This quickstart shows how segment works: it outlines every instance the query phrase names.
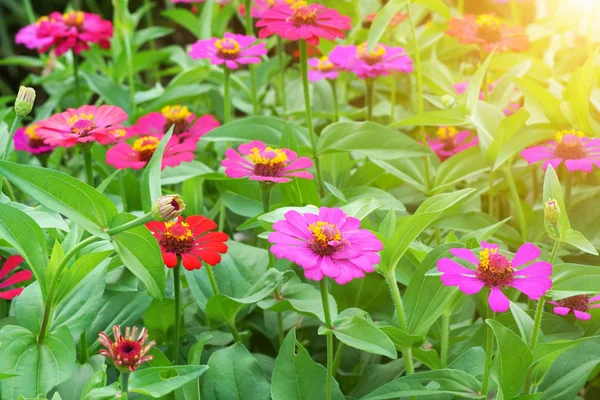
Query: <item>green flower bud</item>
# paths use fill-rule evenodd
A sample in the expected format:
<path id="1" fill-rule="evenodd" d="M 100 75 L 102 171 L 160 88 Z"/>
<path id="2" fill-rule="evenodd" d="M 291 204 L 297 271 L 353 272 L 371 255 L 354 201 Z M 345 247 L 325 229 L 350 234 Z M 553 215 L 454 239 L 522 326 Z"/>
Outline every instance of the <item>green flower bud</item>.
<path id="1" fill-rule="evenodd" d="M 550 199 L 545 202 L 544 212 L 544 216 L 546 220 L 552 224 L 557 223 L 561 215 L 561 210 L 556 200 Z"/>
<path id="2" fill-rule="evenodd" d="M 32 88 L 21 86 L 16 99 L 14 108 L 17 115 L 23 117 L 27 116 L 31 111 L 33 107 L 36 95 L 35 90 Z"/>
<path id="3" fill-rule="evenodd" d="M 156 220 L 163 222 L 170 221 L 174 220 L 181 215 L 185 209 L 185 203 L 177 193 L 173 195 L 166 195 L 159 198 L 153 205 L 151 210 L 152 214 Z"/>
<path id="4" fill-rule="evenodd" d="M 448 95 L 445 95 L 441 97 L 441 101 L 443 105 L 446 109 L 452 108 L 455 104 L 455 100 L 452 96 Z"/>

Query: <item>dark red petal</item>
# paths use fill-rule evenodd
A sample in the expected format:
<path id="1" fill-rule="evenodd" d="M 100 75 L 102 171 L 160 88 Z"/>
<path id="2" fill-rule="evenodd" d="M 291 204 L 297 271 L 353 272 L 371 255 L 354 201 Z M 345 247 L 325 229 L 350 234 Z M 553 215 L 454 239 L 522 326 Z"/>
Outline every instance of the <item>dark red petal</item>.
<path id="1" fill-rule="evenodd" d="M 216 229 L 218 225 L 213 221 L 202 216 L 193 216 L 187 218 L 186 222 L 190 225 L 190 230 L 191 228 L 195 236 L 205 232 Z"/>
<path id="2" fill-rule="evenodd" d="M 28 270 L 25 270 L 17 272 L 4 281 L 0 283 L 0 288 L 4 288 L 11 285 L 25 281 L 30 280 L 32 276 L 32 272 Z"/>
<path id="3" fill-rule="evenodd" d="M 172 268 L 176 266 L 177 264 L 177 257 L 175 253 L 169 252 L 163 252 L 162 254 L 164 263 L 168 268 Z"/>
<path id="4" fill-rule="evenodd" d="M 229 240 L 228 235 L 222 232 L 211 232 L 201 236 L 197 236 L 196 238 L 196 242 L 200 243 L 201 242 L 225 242 Z"/>
<path id="5" fill-rule="evenodd" d="M 217 264 L 221 261 L 221 256 L 219 253 L 212 251 L 205 251 L 199 248 L 192 250 L 193 254 L 197 255 L 200 258 L 205 262 L 210 265 L 213 266 Z"/>
<path id="6" fill-rule="evenodd" d="M 194 249 L 198 249 L 198 251 L 213 251 L 221 253 L 226 253 L 228 249 L 227 245 L 221 242 L 211 242 L 205 243 L 199 242 L 194 245 L 192 252 L 194 252 Z"/>
<path id="7" fill-rule="evenodd" d="M 202 265 L 199 259 L 193 255 L 188 253 L 182 255 L 182 261 L 183 266 L 186 270 L 191 271 L 197 269 L 201 269 Z"/>
<path id="8" fill-rule="evenodd" d="M 160 234 L 160 235 L 164 234 L 165 228 L 165 223 L 156 221 L 152 221 L 154 222 L 147 223 L 145 226 L 154 234 Z"/>
<path id="9" fill-rule="evenodd" d="M 11 290 L 0 292 L 0 299 L 9 300 L 10 300 L 19 295 L 20 295 L 23 290 L 23 288 L 17 288 Z"/>
<path id="10" fill-rule="evenodd" d="M 17 266 L 24 261 L 22 257 L 18 255 L 14 255 L 6 259 L 6 260 L 3 266 L 0 270 L 0 279 L 2 279 Z"/>

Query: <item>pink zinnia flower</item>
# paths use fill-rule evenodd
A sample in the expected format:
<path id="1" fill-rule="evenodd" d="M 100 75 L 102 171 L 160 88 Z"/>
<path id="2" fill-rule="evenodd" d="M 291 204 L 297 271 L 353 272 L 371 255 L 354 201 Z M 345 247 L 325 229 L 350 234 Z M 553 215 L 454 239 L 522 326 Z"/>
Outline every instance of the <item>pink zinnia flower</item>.
<path id="1" fill-rule="evenodd" d="M 262 18 L 264 12 L 271 9 L 276 6 L 281 5 L 292 4 L 296 0 L 254 0 L 251 9 L 251 14 L 253 18 Z M 239 9 L 241 15 L 245 17 L 246 13 L 245 4 L 240 4 Z"/>
<path id="2" fill-rule="evenodd" d="M 353 72 L 359 77 L 363 79 L 389 75 L 394 72 L 409 73 L 413 71 L 412 59 L 406 53 L 402 47 L 389 47 L 383 44 L 377 44 L 373 51 L 369 53 L 367 42 L 357 46 L 337 46 L 330 54 L 329 58 L 333 64 L 344 70 Z"/>
<path id="3" fill-rule="evenodd" d="M 562 299 L 556 302 L 550 300 L 549 303 L 555 306 L 553 312 L 558 315 L 565 316 L 572 312 L 576 319 L 585 320 L 590 320 L 591 316 L 588 311 L 593 308 L 600 308 L 600 295 L 590 298 L 590 295 L 578 295 Z"/>
<path id="4" fill-rule="evenodd" d="M 161 139 L 174 124 L 173 135 L 179 137 L 181 141 L 191 140 L 195 143 L 203 136 L 214 128 L 220 126 L 220 122 L 212 115 L 206 115 L 199 117 L 189 111 L 187 107 L 179 105 L 164 106 L 160 112 L 152 112 L 140 118 L 134 125 L 127 129 L 128 133 L 127 137 L 142 136 L 153 136 Z"/>
<path id="5" fill-rule="evenodd" d="M 243 144 L 238 147 L 239 153 L 231 147 L 225 153 L 226 158 L 222 161 L 221 165 L 225 168 L 225 173 L 231 178 L 236 178 L 249 177 L 250 180 L 255 180 L 264 182 L 281 183 L 289 182 L 291 177 L 295 177 L 309 179 L 313 179 L 313 174 L 302 170 L 313 166 L 310 158 L 306 157 L 297 157 L 296 153 L 288 149 L 274 149 L 267 146 L 262 141 L 253 141 L 247 144 Z"/>
<path id="6" fill-rule="evenodd" d="M 309 44 L 318 45 L 321 37 L 328 40 L 333 40 L 337 38 L 344 38 L 343 30 L 351 30 L 351 18 L 349 17 L 340 15 L 338 11 L 319 4 L 309 4 L 305 1 L 296 1 L 290 5 L 286 4 L 278 5 L 263 13 L 261 18 L 255 26 L 264 28 L 259 31 L 259 38 L 265 38 L 275 34 L 280 36 L 285 39 L 295 41 L 300 39 L 304 40 Z"/>
<path id="7" fill-rule="evenodd" d="M 552 273 L 552 264 L 542 261 L 537 261 L 522 269 L 515 269 L 530 263 L 540 256 L 540 251 L 535 245 L 528 243 L 521 246 L 513 257 L 512 261 L 500 254 L 498 246 L 482 242 L 482 250 L 478 257 L 469 249 L 458 248 L 449 250 L 453 255 L 474 265 L 476 270 L 469 269 L 448 258 L 443 258 L 437 262 L 438 271 L 442 272 L 441 279 L 445 286 L 458 286 L 459 290 L 466 294 L 471 295 L 479 292 L 485 286 L 491 290 L 488 300 L 491 309 L 495 312 L 504 312 L 508 310 L 510 305 L 509 300 L 501 290 L 506 287 L 512 287 L 520 291 L 533 300 L 538 300 L 551 288 L 552 282 L 549 277 Z"/>
<path id="8" fill-rule="evenodd" d="M 104 331 L 99 334 L 98 342 L 106 348 L 99 351 L 100 355 L 111 359 L 118 370 L 123 373 L 127 373 L 135 371 L 137 367 L 146 362 L 153 360 L 153 356 L 148 354 L 150 350 L 156 343 L 152 341 L 146 344 L 148 337 L 148 331 L 143 327 L 138 337 L 138 327 L 126 327 L 125 336 L 122 335 L 120 325 L 114 325 L 112 329 L 113 331 L 114 343 Z"/>
<path id="9" fill-rule="evenodd" d="M 54 37 L 49 34 L 51 27 L 45 26 L 54 23 L 57 21 L 52 21 L 47 17 L 41 17 L 34 23 L 21 28 L 18 32 L 15 38 L 15 43 L 24 45 L 26 47 L 31 50 L 37 49 L 41 52 L 44 52 L 53 46 L 54 41 Z"/>
<path id="10" fill-rule="evenodd" d="M 158 138 L 154 136 L 142 136 L 134 141 L 133 145 L 126 142 L 119 143 L 107 151 L 106 156 L 106 162 L 118 169 L 132 168 L 138 170 L 146 166 L 152 157 L 160 142 Z M 183 162 L 190 162 L 194 160 L 194 152 L 196 149 L 196 143 L 192 141 L 180 141 L 178 137 L 173 136 L 167 144 L 163 157 L 161 167 L 163 169 L 168 166 L 172 167 L 180 165 Z"/>
<path id="11" fill-rule="evenodd" d="M 294 210 L 286 212 L 284 220 L 277 221 L 273 226 L 274 232 L 269 235 L 268 241 L 275 244 L 271 247 L 271 252 L 279 258 L 285 258 L 301 266 L 304 270 L 306 278 L 319 281 L 325 276 L 332 278 L 341 285 L 351 281 L 352 279 L 365 277 L 365 273 L 374 272 L 374 265 L 379 263 L 380 258 L 377 252 L 381 250 L 383 246 L 373 233 L 367 230 L 359 229 L 361 220 L 348 216 L 343 210 L 336 208 L 320 207 L 318 214 L 309 213 L 301 214 Z"/>
<path id="12" fill-rule="evenodd" d="M 14 141 L 14 148 L 19 151 L 25 151 L 34 154 L 38 154 L 51 152 L 55 147 L 45 144 L 42 138 L 38 133 L 39 125 L 34 123 L 24 128 L 20 128 L 15 132 Z"/>
<path id="13" fill-rule="evenodd" d="M 543 161 L 543 169 L 546 170 L 549 164 L 556 169 L 563 161 L 568 171 L 572 172 L 577 171 L 590 172 L 593 170 L 593 166 L 600 167 L 600 138 L 586 138 L 583 132 L 572 130 L 569 131 L 565 130 L 557 133 L 554 141 L 550 141 L 541 145 L 530 147 L 520 152 L 521 156 L 530 164 Z"/>
<path id="14" fill-rule="evenodd" d="M 8 274 L 14 270 L 17 266 L 23 262 L 23 258 L 18 255 L 14 255 L 7 258 L 0 270 L 0 299 L 10 300 L 22 293 L 23 288 L 6 289 L 7 287 L 32 279 L 32 272 L 29 270 L 22 270 L 17 272 L 6 278 Z"/>
<path id="15" fill-rule="evenodd" d="M 308 79 L 314 82 L 319 81 L 325 79 L 329 79 L 333 80 L 339 78 L 339 69 L 331 62 L 327 56 L 324 56 L 320 58 L 311 58 L 307 61 L 310 68 L 308 72 Z"/>
<path id="16" fill-rule="evenodd" d="M 459 132 L 455 127 L 440 127 L 436 132 L 436 137 L 432 139 L 428 138 L 427 142 L 430 148 L 437 154 L 441 161 L 443 161 L 454 155 L 459 153 L 467 149 L 478 145 L 478 137 L 467 130 Z"/>
<path id="17" fill-rule="evenodd" d="M 220 65 L 224 63 L 227 68 L 233 69 L 237 69 L 239 64 L 256 64 L 261 62 L 260 56 L 266 55 L 268 51 L 265 43 L 257 43 L 255 37 L 226 32 L 223 39 L 211 38 L 213 39 L 200 40 L 193 44 L 189 53 L 192 58 L 197 59 L 201 58 L 210 59 L 212 64 Z"/>
<path id="18" fill-rule="evenodd" d="M 86 105 L 75 109 L 71 108 L 64 112 L 54 115 L 46 120 L 40 121 L 37 129 L 39 136 L 43 138 L 45 143 L 52 146 L 70 147 L 80 143 L 92 142 L 96 141 L 103 145 L 109 144 L 115 142 L 124 129 L 121 123 L 125 121 L 128 117 L 124 110 L 119 107 L 106 105 L 98 107 L 90 105 Z"/>

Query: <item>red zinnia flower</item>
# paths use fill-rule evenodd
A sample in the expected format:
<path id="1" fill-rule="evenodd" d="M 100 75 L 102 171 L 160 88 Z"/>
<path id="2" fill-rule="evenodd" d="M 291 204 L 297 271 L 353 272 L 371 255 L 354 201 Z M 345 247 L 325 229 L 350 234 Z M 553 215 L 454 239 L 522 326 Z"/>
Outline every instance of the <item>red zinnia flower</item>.
<path id="1" fill-rule="evenodd" d="M 229 238 L 224 232 L 210 232 L 218 227 L 215 222 L 202 216 L 189 216 L 185 221 L 180 217 L 174 222 L 152 222 L 145 225 L 159 242 L 165 265 L 170 269 L 177 265 L 179 255 L 182 259 L 183 267 L 188 270 L 200 269 L 203 261 L 213 266 L 221 262 L 221 255 L 227 252 L 228 248 L 225 243 Z"/>
<path id="2" fill-rule="evenodd" d="M 32 272 L 28 270 L 23 270 L 15 273 L 3 281 L 2 280 L 24 260 L 20 255 L 13 255 L 15 256 L 8 257 L 0 270 L 0 299 L 10 300 L 21 294 L 24 288 L 17 288 L 5 290 L 1 290 L 9 286 L 29 280 L 32 278 Z"/>
<path id="3" fill-rule="evenodd" d="M 106 348 L 99 351 L 100 355 L 111 358 L 117 369 L 126 373 L 135 371 L 138 366 L 145 362 L 153 360 L 153 355 L 146 355 L 155 344 L 155 340 L 146 344 L 148 337 L 147 329 L 143 327 L 136 340 L 138 328 L 134 326 L 134 328 L 126 327 L 125 336 L 122 336 L 120 325 L 114 325 L 113 328 L 114 343 L 104 331 L 99 334 L 98 342 Z"/>

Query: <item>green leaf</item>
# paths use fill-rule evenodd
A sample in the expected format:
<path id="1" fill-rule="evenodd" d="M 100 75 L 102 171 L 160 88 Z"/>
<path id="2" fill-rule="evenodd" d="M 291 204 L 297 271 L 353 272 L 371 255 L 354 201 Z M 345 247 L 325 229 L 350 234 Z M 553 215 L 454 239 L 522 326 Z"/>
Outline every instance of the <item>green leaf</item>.
<path id="1" fill-rule="evenodd" d="M 370 28 L 368 35 L 368 47 L 369 51 L 372 51 L 378 43 L 395 15 L 407 6 L 408 0 L 392 0 L 387 2 L 384 7 L 379 10 Z"/>
<path id="2" fill-rule="evenodd" d="M 156 239 L 145 226 L 140 226 L 117 234 L 111 238 L 111 242 L 124 264 L 145 286 L 151 296 L 157 299 L 162 299 L 165 288 L 165 283 L 166 269 L 163 261 L 161 252 Z M 110 227 L 120 226 L 134 220 L 134 216 L 130 214 L 122 213 L 110 220 Z"/>
<path id="3" fill-rule="evenodd" d="M 418 348 L 424 345 L 426 340 L 425 335 L 413 335 L 409 334 L 394 326 L 384 326 L 380 328 L 390 339 L 398 351 L 402 351 L 407 348 L 412 348 L 410 347 Z"/>
<path id="4" fill-rule="evenodd" d="M 515 303 L 511 302 L 510 307 L 511 312 L 517 324 L 521 338 L 525 343 L 528 343 L 532 336 L 534 322 L 530 316 L 522 309 Z"/>
<path id="5" fill-rule="evenodd" d="M 522 108 L 512 115 L 505 118 L 501 123 L 487 151 L 487 161 L 493 166 L 502 148 L 509 139 L 513 138 L 518 131 L 525 126 L 526 121 L 529 117 L 529 113 L 523 108 Z"/>
<path id="6" fill-rule="evenodd" d="M 84 78 L 87 85 L 92 91 L 102 97 L 106 103 L 123 108 L 128 115 L 131 115 L 132 111 L 132 106 L 128 89 L 106 76 L 97 74 L 92 75 L 82 70 L 81 74 Z"/>
<path id="7" fill-rule="evenodd" d="M 107 382 L 106 365 L 102 363 L 101 369 L 95 372 L 87 381 L 80 394 L 80 398 L 87 399 L 87 396 L 92 390 L 97 389 L 104 388 Z M 91 358 L 94 359 L 103 357 L 98 355 Z"/>
<path id="8" fill-rule="evenodd" d="M 0 160 L 0 174 L 10 181 L 22 191 L 32 197 L 42 205 L 67 217 L 91 233 L 102 238 L 108 238 L 104 230 L 108 225 L 108 221 L 117 214 L 116 206 L 105 196 L 77 179 L 67 174 L 46 168 L 21 165 Z"/>
<path id="9" fill-rule="evenodd" d="M 273 400 L 307 400 L 322 399 L 326 397 L 326 389 L 327 373 L 326 368 L 314 361 L 308 352 L 296 339 L 296 334 L 295 329 L 291 329 L 287 335 L 279 351 L 275 364 L 272 377 L 271 394 Z M 333 382 L 332 400 L 344 400 L 344 397 L 336 381 Z"/>
<path id="10" fill-rule="evenodd" d="M 451 19 L 450 11 L 447 5 L 441 0 L 411 0 L 411 2 L 415 4 L 419 4 L 441 15 L 446 19 Z"/>
<path id="11" fill-rule="evenodd" d="M 57 391 L 60 395 L 61 399 L 66 400 L 81 400 L 84 392 L 86 394 L 93 389 L 90 388 L 85 391 L 87 387 L 95 385 L 89 381 L 102 383 L 103 381 L 102 387 L 104 387 L 106 383 L 105 379 L 106 375 L 103 370 L 105 368 L 104 361 L 104 357 L 99 355 L 93 355 L 86 363 L 82 364 L 77 363 L 70 378 L 57 387 Z"/>
<path id="12" fill-rule="evenodd" d="M 47 336 L 41 345 L 38 345 L 36 336 L 27 329 L 17 326 L 6 325 L 0 331 L 0 370 L 0 374 L 14 374 L 20 375 L 0 382 L 0 393 L 2 393 L 2 399 L 15 399 L 20 395 L 33 398 L 40 394 L 46 395 L 52 388 L 70 378 L 75 364 L 75 345 L 68 328 L 63 327 Z"/>
<path id="13" fill-rule="evenodd" d="M 551 291 L 549 293 L 552 298 L 556 300 L 568 297 L 584 294 L 596 294 L 600 285 L 600 268 L 593 266 L 567 263 L 553 266 L 553 274 L 551 278 L 553 283 Z"/>
<path id="14" fill-rule="evenodd" d="M 203 30 L 202 24 L 199 23 L 199 18 L 195 14 L 188 10 L 181 8 L 173 8 L 162 11 L 162 15 L 188 30 L 190 32 L 197 38 L 201 37 Z"/>
<path id="15" fill-rule="evenodd" d="M 555 357 L 571 349 L 576 347 L 582 343 L 586 342 L 590 340 L 596 340 L 600 339 L 600 336 L 594 336 L 592 337 L 586 337 L 576 340 L 571 340 L 561 341 L 550 343 L 541 343 L 536 346 L 533 352 L 533 360 L 532 364 L 538 363 L 543 360 L 547 357 Z"/>
<path id="16" fill-rule="evenodd" d="M 488 164 L 485 159 L 481 156 L 481 150 L 477 147 L 473 147 L 462 151 L 443 162 L 439 168 L 435 180 L 435 185 L 433 191 L 441 191 L 453 186 L 460 182 L 471 179 L 476 176 L 481 175 L 489 169 Z"/>
<path id="17" fill-rule="evenodd" d="M 530 108 L 535 108 L 540 110 L 545 115 L 547 119 L 551 121 L 558 126 L 565 126 L 569 125 L 569 122 L 564 115 L 560 108 L 561 102 L 544 88 L 529 80 L 524 78 L 515 78 L 512 79 L 521 93 L 523 93 L 525 100 L 525 104 Z"/>
<path id="18" fill-rule="evenodd" d="M 148 163 L 144 169 L 142 176 L 140 191 L 144 212 L 150 212 L 153 204 L 158 198 L 162 196 L 161 171 L 163 156 L 167 145 L 173 134 L 175 125 L 172 125 L 159 144 Z"/>
<path id="19" fill-rule="evenodd" d="M 40 285 L 44 298 L 46 295 L 46 276 L 45 271 L 48 261 L 48 256 L 46 240 L 43 231 L 32 218 L 23 212 L 0 202 L 0 237 L 9 243 L 24 259 L 30 267 Z"/>
<path id="20" fill-rule="evenodd" d="M 463 106 L 440 110 L 428 111 L 421 114 L 415 115 L 391 124 L 390 127 L 407 126 L 463 126 L 468 124 L 469 120 L 467 117 L 467 111 Z"/>
<path id="21" fill-rule="evenodd" d="M 582 233 L 573 229 L 569 229 L 562 233 L 562 235 L 559 241 L 570 244 L 575 247 L 587 253 L 594 255 L 598 255 L 598 252 L 594 246 L 594 245 L 589 242 Z"/>
<path id="22" fill-rule="evenodd" d="M 538 143 L 550 140 L 556 135 L 556 130 L 546 125 L 531 125 L 525 127 L 509 138 L 503 143 L 501 143 L 502 135 L 510 134 L 510 130 L 515 126 L 510 126 L 513 122 L 518 123 L 520 121 L 512 121 L 508 122 L 510 118 L 514 118 L 518 113 L 506 119 L 505 119 L 499 128 L 497 134 L 488 151 L 489 157 L 495 157 L 492 169 L 497 170 L 506 162 L 521 151 Z"/>
<path id="23" fill-rule="evenodd" d="M 521 389 L 524 383 L 527 372 L 533 358 L 532 354 L 527 345 L 520 337 L 497 321 L 487 318 L 486 322 L 493 330 L 498 343 L 498 354 L 495 358 L 499 360 L 499 382 L 500 392 L 504 399 L 512 399 Z"/>
<path id="24" fill-rule="evenodd" d="M 107 257 L 115 252 L 108 250 L 84 255 L 76 259 L 76 260 L 71 267 L 63 271 L 56 290 L 56 303 L 58 303 L 67 295 L 89 274 L 97 267 L 105 262 L 108 264 Z"/>
<path id="25" fill-rule="evenodd" d="M 468 86 L 465 93 L 466 99 L 466 108 L 471 116 L 476 115 L 481 91 L 482 89 L 482 85 L 488 85 L 488 82 L 483 82 L 487 75 L 487 71 L 490 62 L 495 52 L 491 52 L 486 59 L 477 70 L 469 82 Z"/>
<path id="26" fill-rule="evenodd" d="M 383 205 L 382 203 L 375 199 L 367 197 L 364 197 L 340 207 L 347 215 L 354 217 L 360 220 L 364 219 L 366 217 L 376 210 L 380 209 Z"/>
<path id="27" fill-rule="evenodd" d="M 221 126 L 214 129 L 204 136 L 202 140 L 229 142 L 227 141 L 242 142 L 248 142 L 254 140 L 259 140 L 269 145 L 278 146 L 281 140 L 282 133 L 288 125 L 292 127 L 292 131 L 296 140 L 300 146 L 310 146 L 307 130 L 279 118 L 271 117 L 261 117 L 257 116 L 240 119 Z"/>
<path id="28" fill-rule="evenodd" d="M 589 376 L 600 362 L 600 360 L 596 359 L 591 361 L 585 362 L 580 365 L 573 366 L 573 369 L 567 371 L 547 388 L 543 391 L 541 399 L 545 400 L 561 400 L 574 398 L 585 385 Z"/>
<path id="29" fill-rule="evenodd" d="M 173 392 L 185 384 L 196 379 L 206 372 L 208 366 L 198 365 L 190 365 L 188 366 L 179 366 L 157 367 L 146 368 L 132 373 L 129 382 L 129 391 L 135 393 L 146 395 L 155 398 L 159 398 Z"/>
<path id="30" fill-rule="evenodd" d="M 19 325 L 31 331 L 34 335 L 38 335 L 41 329 L 41 324 L 44 311 L 44 300 L 43 300 L 38 282 L 34 282 L 26 287 L 20 295 L 14 299 L 14 310 L 17 321 Z"/>
<path id="31" fill-rule="evenodd" d="M 592 133 L 594 130 L 591 123 L 590 114 L 590 97 L 591 91 L 594 86 L 594 80 L 596 64 L 598 53 L 596 49 L 591 55 L 584 65 L 576 69 L 572 72 L 571 77 L 567 86 L 565 96 L 577 118 L 578 127 L 585 132 Z"/>
<path id="32" fill-rule="evenodd" d="M 241 344 L 237 343 L 232 346 L 219 350 L 212 354 L 208 362 L 209 370 L 203 377 L 201 381 L 201 392 L 203 400 L 221 400 L 226 399 L 249 400 L 270 400 L 270 386 L 265 377 L 262 369 L 258 362 L 246 348 Z"/>

